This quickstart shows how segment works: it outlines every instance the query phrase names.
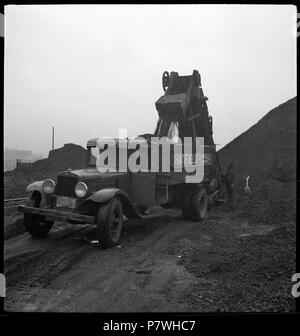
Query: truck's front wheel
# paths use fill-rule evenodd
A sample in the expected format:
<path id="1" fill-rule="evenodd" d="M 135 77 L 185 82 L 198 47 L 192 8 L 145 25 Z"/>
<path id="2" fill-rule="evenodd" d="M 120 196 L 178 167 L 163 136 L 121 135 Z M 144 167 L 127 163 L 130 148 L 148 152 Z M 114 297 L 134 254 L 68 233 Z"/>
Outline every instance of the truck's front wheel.
<path id="1" fill-rule="evenodd" d="M 53 221 L 48 221 L 42 216 L 38 215 L 34 215 L 26 213 L 24 213 L 24 224 L 26 231 L 32 235 L 34 237 L 42 237 L 46 236 L 49 231 L 51 230 L 53 223 Z"/>
<path id="2" fill-rule="evenodd" d="M 99 208 L 97 216 L 97 220 L 98 240 L 101 247 L 109 248 L 114 246 L 118 243 L 121 236 L 123 223 L 123 214 L 122 203 L 119 197 L 115 197 L 110 201 Z"/>

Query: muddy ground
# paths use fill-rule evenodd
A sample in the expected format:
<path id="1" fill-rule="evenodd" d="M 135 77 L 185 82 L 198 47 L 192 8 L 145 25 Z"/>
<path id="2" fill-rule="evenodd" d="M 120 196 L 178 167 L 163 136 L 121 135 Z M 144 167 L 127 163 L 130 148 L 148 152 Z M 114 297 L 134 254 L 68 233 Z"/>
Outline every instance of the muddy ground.
<path id="1" fill-rule="evenodd" d="M 106 250 L 99 248 L 95 242 L 95 230 L 93 226 L 78 226 L 60 223 L 56 223 L 47 237 L 43 239 L 33 239 L 26 233 L 18 231 L 9 235 L 5 242 L 5 271 L 7 279 L 7 295 L 4 308 L 8 311 L 114 312 L 135 312 L 177 311 L 181 312 L 290 311 L 294 310 L 294 301 L 291 295 L 291 276 L 295 271 L 295 223 L 287 223 L 275 226 L 254 224 L 239 216 L 238 210 L 230 212 L 225 209 L 216 208 L 210 212 L 204 223 L 188 222 L 182 219 L 180 212 L 165 209 L 164 216 L 145 221 L 131 220 L 126 222 L 120 246 Z"/>

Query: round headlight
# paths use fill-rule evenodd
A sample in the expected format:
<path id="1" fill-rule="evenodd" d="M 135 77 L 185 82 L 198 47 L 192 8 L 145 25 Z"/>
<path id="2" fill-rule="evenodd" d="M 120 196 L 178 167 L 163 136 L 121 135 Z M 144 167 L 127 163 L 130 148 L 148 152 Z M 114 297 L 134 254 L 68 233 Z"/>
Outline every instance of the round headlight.
<path id="1" fill-rule="evenodd" d="M 75 193 L 77 197 L 81 198 L 85 196 L 88 190 L 88 189 L 87 185 L 83 182 L 78 182 L 75 187 Z"/>
<path id="2" fill-rule="evenodd" d="M 55 183 L 52 179 L 48 179 L 44 181 L 42 187 L 43 192 L 47 194 L 52 194 L 54 192 L 55 188 Z"/>

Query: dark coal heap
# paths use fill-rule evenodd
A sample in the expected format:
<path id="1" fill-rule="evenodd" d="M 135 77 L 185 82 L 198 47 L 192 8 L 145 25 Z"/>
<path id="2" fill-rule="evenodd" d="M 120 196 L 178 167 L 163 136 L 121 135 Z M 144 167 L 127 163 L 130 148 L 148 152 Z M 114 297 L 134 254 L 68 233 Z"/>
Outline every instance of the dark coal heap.
<path id="1" fill-rule="evenodd" d="M 227 166 L 230 162 L 234 162 L 235 178 L 235 182 L 237 194 L 237 207 L 241 208 L 242 214 L 253 222 L 260 222 L 271 224 L 278 224 L 295 220 L 296 198 L 296 122 L 297 102 L 295 97 L 273 109 L 260 120 L 256 124 L 236 138 L 218 152 L 220 162 L 223 170 L 225 171 Z M 251 194 L 245 195 L 243 191 L 246 184 L 246 176 L 250 176 L 249 183 L 252 190 Z"/>
<path id="2" fill-rule="evenodd" d="M 58 172 L 70 169 L 82 169 L 86 166 L 87 154 L 87 150 L 80 146 L 70 143 L 60 148 L 53 150 L 49 152 L 48 158 L 36 161 L 30 165 L 22 167 L 23 166 L 18 167 L 11 171 L 5 172 L 4 175 L 5 183 L 15 186 L 14 187 L 5 189 L 5 198 L 21 197 L 25 196 L 25 191 L 28 184 L 32 182 L 49 178 L 55 179 Z"/>

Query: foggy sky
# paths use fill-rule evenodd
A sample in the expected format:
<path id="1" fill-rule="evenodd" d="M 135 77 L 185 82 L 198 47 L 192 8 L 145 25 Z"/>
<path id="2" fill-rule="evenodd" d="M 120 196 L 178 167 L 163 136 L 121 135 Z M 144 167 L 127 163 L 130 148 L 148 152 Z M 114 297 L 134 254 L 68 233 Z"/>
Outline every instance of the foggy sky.
<path id="1" fill-rule="evenodd" d="M 208 98 L 209 113 L 213 116 L 214 139 L 220 148 L 251 126 L 273 108 L 296 95 L 296 6 L 241 6 L 209 5 L 164 6 L 160 5 L 126 6 L 107 5 L 73 6 L 11 6 L 5 6 L 5 62 L 4 85 L 4 146 L 11 148 L 27 149 L 46 155 L 51 147 L 51 126 L 55 126 L 56 135 L 55 146 L 60 147 L 70 142 L 85 146 L 88 139 L 100 136 L 118 136 L 118 128 L 127 128 L 129 137 L 144 133 L 153 133 L 158 116 L 154 102 L 163 94 L 161 79 L 163 71 L 175 71 L 182 75 L 191 75 L 194 68 L 201 74 L 204 93 Z"/>

